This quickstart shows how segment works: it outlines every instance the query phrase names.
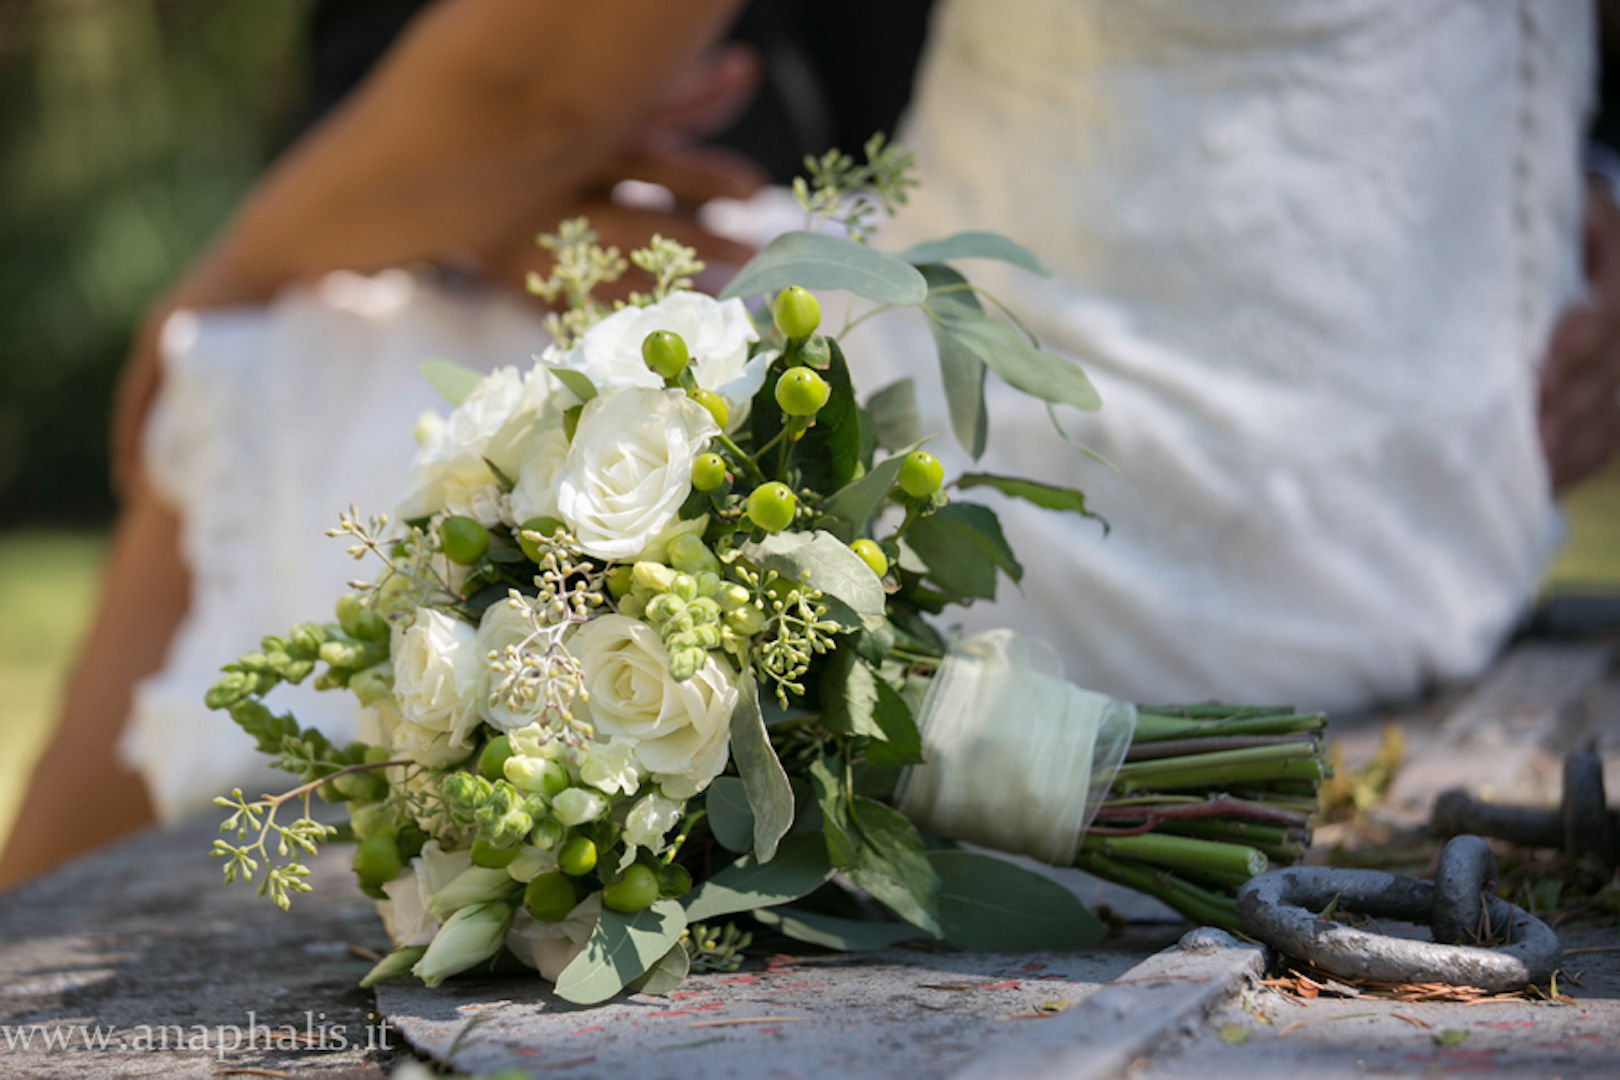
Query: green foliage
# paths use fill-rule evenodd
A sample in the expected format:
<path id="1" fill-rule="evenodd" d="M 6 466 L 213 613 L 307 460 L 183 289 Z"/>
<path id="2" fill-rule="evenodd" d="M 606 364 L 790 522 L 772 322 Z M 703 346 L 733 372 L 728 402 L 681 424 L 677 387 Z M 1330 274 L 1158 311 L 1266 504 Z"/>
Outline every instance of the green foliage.
<path id="1" fill-rule="evenodd" d="M 928 862 L 940 879 L 939 906 L 940 922 L 947 940 L 963 948 L 990 951 L 1020 952 L 1087 948 L 1097 943 L 1105 933 L 1105 927 L 1068 889 L 1039 874 L 1001 859 L 957 849 L 928 852 Z"/>
<path id="2" fill-rule="evenodd" d="M 1050 277 L 1051 273 L 1031 251 L 1001 234 L 981 231 L 964 231 L 945 238 L 918 243 L 897 256 L 916 265 L 939 264 L 962 258 L 984 258 L 1006 262 L 1044 277 Z"/>
<path id="3" fill-rule="evenodd" d="M 850 880 L 907 922 L 938 937 L 942 932 L 939 920 L 940 879 L 929 864 L 926 851 L 916 827 L 895 809 L 873 800 L 859 796 L 851 798 L 851 818 L 860 838 L 853 865 L 847 870 Z"/>
<path id="4" fill-rule="evenodd" d="M 784 903 L 807 895 L 828 879 L 833 870 L 821 838 L 813 833 L 797 833 L 788 837 L 769 861 L 762 861 L 751 855 L 743 857 L 697 886 L 686 900 L 686 918 L 693 922 Z"/>
<path id="5" fill-rule="evenodd" d="M 929 297 L 923 308 L 929 317 L 929 328 L 935 344 L 953 432 L 959 444 L 977 461 L 987 447 L 988 419 L 984 390 L 987 368 L 978 354 L 950 332 L 949 327 L 954 321 L 983 316 L 983 309 L 965 278 L 955 270 L 943 265 L 925 265 L 920 268 L 929 286 Z"/>
<path id="6" fill-rule="evenodd" d="M 688 922 L 680 904 L 672 900 L 660 900 L 631 915 L 604 909 L 582 953 L 560 973 L 555 986 L 557 995 L 576 1004 L 594 1004 L 609 999 L 632 981 L 655 966 L 677 945 Z"/>
<path id="7" fill-rule="evenodd" d="M 289 107 L 298 97 L 298 66 L 307 3 L 252 0 L 123 0 L 113 3 L 73 4 L 12 0 L 0 36 L 0 250 L 0 469 L 0 523 L 99 519 L 111 512 L 105 438 L 114 381 L 140 316 L 219 228 L 287 128 Z"/>
<path id="8" fill-rule="evenodd" d="M 994 513 L 984 506 L 968 503 L 953 503 L 915 521 L 907 535 L 907 542 L 927 569 L 927 577 L 951 595 L 965 600 L 994 598 L 997 568 L 1016 581 L 1022 577 L 1022 570 L 1004 536 Z"/>
<path id="9" fill-rule="evenodd" d="M 706 819 L 715 838 L 722 846 L 733 852 L 746 853 L 753 849 L 754 820 L 743 781 L 735 777 L 721 776 L 712 782 L 705 795 Z"/>
<path id="10" fill-rule="evenodd" d="M 773 292 L 795 284 L 809 288 L 845 290 L 878 303 L 897 306 L 913 306 L 922 303 L 928 290 L 922 274 L 907 261 L 878 251 L 854 241 L 818 233 L 789 232 L 775 238 L 744 266 L 720 294 L 721 298 L 749 297 Z"/>
<path id="11" fill-rule="evenodd" d="M 794 816 L 793 794 L 785 772 L 768 737 L 760 710 L 757 686 L 749 673 L 743 672 L 738 701 L 731 719 L 731 754 L 740 774 L 752 820 L 753 851 L 760 860 L 768 862 L 776 851 L 778 843 L 791 826 Z"/>
<path id="12" fill-rule="evenodd" d="M 841 223 L 853 240 L 865 240 L 873 228 L 869 218 L 880 209 L 891 217 L 907 200 L 907 189 L 918 183 L 910 173 L 914 155 L 887 142 L 884 133 L 875 133 L 864 146 L 865 163 L 857 163 L 851 155 L 836 149 L 829 150 L 821 158 L 805 157 L 806 176 L 794 179 L 793 190 L 796 198 L 807 213 L 807 230 L 823 219 Z"/>
<path id="13" fill-rule="evenodd" d="M 439 359 L 428 359 L 421 363 L 420 370 L 424 378 L 433 389 L 452 407 L 461 405 L 484 377 L 481 373 L 455 363 Z"/>

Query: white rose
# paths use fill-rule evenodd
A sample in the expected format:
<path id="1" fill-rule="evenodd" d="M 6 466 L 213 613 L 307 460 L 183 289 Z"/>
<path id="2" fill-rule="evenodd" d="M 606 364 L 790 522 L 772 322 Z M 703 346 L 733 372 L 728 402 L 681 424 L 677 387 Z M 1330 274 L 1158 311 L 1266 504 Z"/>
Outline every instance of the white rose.
<path id="1" fill-rule="evenodd" d="M 387 747 L 392 746 L 392 738 L 402 719 L 397 706 L 391 696 L 376 699 L 370 706 L 361 707 L 357 712 L 357 738 L 369 745 Z"/>
<path id="2" fill-rule="evenodd" d="M 665 330 L 678 334 L 687 346 L 697 384 L 726 398 L 730 409 L 730 428 L 740 424 L 755 393 L 761 388 L 774 352 L 748 359 L 749 346 L 759 338 L 745 305 L 738 299 L 720 301 L 699 292 L 679 291 L 646 308 L 624 307 L 596 324 L 566 353 L 552 345 L 542 358 L 549 365 L 573 368 L 586 374 L 600 391 L 630 387 L 661 387 L 664 380 L 646 367 L 641 354 L 642 343 L 651 332 Z"/>
<path id="3" fill-rule="evenodd" d="M 394 695 L 402 718 L 392 735 L 394 749 L 429 767 L 443 767 L 464 759 L 472 747 L 472 735 L 479 723 L 478 698 L 484 665 L 477 647 L 477 630 L 459 620 L 432 608 L 418 608 L 413 624 L 401 634 L 393 658 L 395 673 Z"/>
<path id="4" fill-rule="evenodd" d="M 520 704 L 516 706 L 504 696 L 495 696 L 504 675 L 492 669 L 488 658 L 491 653 L 502 655 L 508 647 L 527 644 L 524 651 L 540 652 L 546 647 L 546 640 L 537 635 L 527 616 L 515 609 L 506 601 L 499 601 L 486 608 L 477 633 L 477 653 L 483 663 L 482 680 L 477 696 L 477 707 L 482 718 L 503 731 L 510 731 L 538 721 L 545 705 L 543 695 L 538 695 L 526 706 Z"/>
<path id="5" fill-rule="evenodd" d="M 560 424 L 537 432 L 530 442 L 526 453 L 519 466 L 509 498 L 509 505 L 513 524 L 518 525 L 533 518 L 557 516 L 557 487 L 569 450 L 569 442 Z"/>
<path id="6" fill-rule="evenodd" d="M 668 656 L 658 632 L 646 624 L 621 615 L 605 615 L 580 626 L 569 640 L 569 649 L 582 666 L 589 700 L 575 708 L 594 724 L 598 735 L 627 736 L 636 740 L 636 761 L 659 783 L 665 796 L 683 800 L 701 791 L 723 770 L 728 756 L 730 719 L 739 695 L 728 667 L 710 655 L 690 680 L 676 681 L 670 674 Z"/>
<path id="7" fill-rule="evenodd" d="M 719 431 L 708 411 L 678 390 L 623 390 L 599 396 L 585 406 L 558 483 L 557 510 L 587 554 L 606 560 L 628 560 L 647 547 L 673 520 L 691 490 L 692 461 Z"/>
<path id="8" fill-rule="evenodd" d="M 478 506 L 480 501 L 473 491 L 497 484 L 488 462 L 510 475 L 518 469 L 534 432 L 553 418 L 558 424 L 564 403 L 545 370 L 537 367 L 524 377 L 513 367 L 503 367 L 486 376 L 441 425 L 417 424 L 426 440 L 413 459 L 399 515 L 406 519 L 430 516 L 450 507 Z"/>
<path id="9" fill-rule="evenodd" d="M 377 903 L 390 938 L 395 946 L 424 946 L 430 943 L 439 926 L 439 921 L 428 908 L 427 898 L 443 889 L 472 865 L 469 853 L 464 851 L 444 852 L 437 840 L 428 840 L 419 856 L 411 860 L 407 871 L 382 886 L 389 899 Z"/>

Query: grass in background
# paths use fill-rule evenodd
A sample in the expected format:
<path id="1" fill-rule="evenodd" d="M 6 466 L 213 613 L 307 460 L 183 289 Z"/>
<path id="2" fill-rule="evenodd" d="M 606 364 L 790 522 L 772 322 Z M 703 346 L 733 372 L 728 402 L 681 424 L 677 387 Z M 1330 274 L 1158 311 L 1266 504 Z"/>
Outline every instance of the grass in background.
<path id="1" fill-rule="evenodd" d="M 0 847 L 4 844 L 33 764 L 43 747 L 68 668 L 92 613 L 105 539 L 97 534 L 38 531 L 26 531 L 0 535 Z"/>

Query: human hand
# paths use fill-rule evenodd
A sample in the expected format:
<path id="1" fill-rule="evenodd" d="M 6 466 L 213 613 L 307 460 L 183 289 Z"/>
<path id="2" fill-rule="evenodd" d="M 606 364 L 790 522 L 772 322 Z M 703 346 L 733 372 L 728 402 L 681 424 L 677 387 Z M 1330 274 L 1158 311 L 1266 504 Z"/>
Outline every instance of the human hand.
<path id="1" fill-rule="evenodd" d="M 1563 490 L 1600 469 L 1620 447 L 1620 208 L 1606 179 L 1589 178 L 1583 240 L 1589 297 L 1564 314 L 1555 329 L 1540 373 L 1539 431 L 1554 492 Z"/>

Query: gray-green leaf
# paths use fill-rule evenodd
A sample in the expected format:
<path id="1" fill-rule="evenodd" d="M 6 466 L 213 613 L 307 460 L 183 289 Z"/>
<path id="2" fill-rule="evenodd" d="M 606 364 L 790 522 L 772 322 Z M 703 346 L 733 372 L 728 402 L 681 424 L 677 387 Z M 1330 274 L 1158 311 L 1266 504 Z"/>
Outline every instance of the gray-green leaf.
<path id="1" fill-rule="evenodd" d="M 535 361 L 543 366 L 563 384 L 583 404 L 598 396 L 598 390 L 590 378 L 583 372 L 570 368 L 546 364 L 537 357 Z"/>
<path id="2" fill-rule="evenodd" d="M 784 903 L 806 895 L 820 886 L 833 873 L 822 836 L 814 832 L 791 835 L 781 845 L 774 858 L 763 863 L 747 855 L 699 885 L 686 901 L 686 917 L 689 922 L 705 921 L 721 916 Z"/>
<path id="3" fill-rule="evenodd" d="M 805 232 L 788 232 L 774 239 L 740 270 L 720 294 L 721 299 L 761 295 L 794 285 L 812 289 L 842 289 L 884 304 L 910 307 L 921 303 L 928 290 L 922 276 L 909 262 L 841 237 Z"/>
<path id="4" fill-rule="evenodd" d="M 1090 411 L 1100 408 L 1101 400 L 1091 383 L 1078 366 L 1037 349 L 1010 325 L 987 316 L 945 320 L 945 328 L 954 339 L 970 350 L 1010 386 L 1039 399 Z"/>
<path id="5" fill-rule="evenodd" d="M 989 487 L 1009 496 L 1022 499 L 1045 509 L 1075 512 L 1087 517 L 1097 517 L 1087 507 L 1085 494 L 1078 490 L 1020 478 L 978 473 L 967 473 L 957 478 L 954 485 L 960 488 Z"/>
<path id="6" fill-rule="evenodd" d="M 739 698 L 731 719 L 731 752 L 741 777 L 752 819 L 753 849 L 755 855 L 763 861 L 771 860 L 781 838 L 791 827 L 794 816 L 794 804 L 792 790 L 784 770 L 769 740 L 760 710 L 757 687 L 751 672 L 745 670 L 739 677 Z"/>
<path id="7" fill-rule="evenodd" d="M 663 995 L 678 988 L 685 979 L 689 971 L 690 959 L 684 945 L 678 942 L 645 972 L 627 985 L 636 992 L 657 995 Z"/>
<path id="8" fill-rule="evenodd" d="M 853 799 L 854 820 L 862 841 L 856 851 L 855 864 L 848 871 L 849 879 L 907 922 L 938 937 L 942 932 L 938 917 L 939 879 L 928 862 L 926 851 L 914 825 L 891 807 L 863 797 Z"/>
<path id="9" fill-rule="evenodd" d="M 914 382 L 911 378 L 904 378 L 888 385 L 873 394 L 866 405 L 872 420 L 876 445 L 892 450 L 918 441 L 921 437 Z"/>
<path id="10" fill-rule="evenodd" d="M 675 946 L 687 924 L 686 913 L 678 901 L 663 898 L 644 910 L 628 916 L 605 908 L 583 951 L 559 975 L 555 989 L 559 997 L 580 1004 L 593 1004 L 607 1000 L 649 969 Z"/>
<path id="11" fill-rule="evenodd" d="M 1051 272 L 1028 249 L 1000 234 L 984 231 L 964 231 L 946 238 L 920 243 L 900 253 L 899 257 L 914 264 L 940 263 L 959 258 L 989 258 L 1013 264 L 1043 277 L 1051 277 Z"/>
<path id="12" fill-rule="evenodd" d="M 743 782 L 736 777 L 722 776 L 713 781 L 705 794 L 706 819 L 717 841 L 728 850 L 739 853 L 747 853 L 753 849 L 754 819 Z"/>
<path id="13" fill-rule="evenodd" d="M 850 612 L 857 617 L 856 624 L 845 629 L 860 629 L 860 620 L 881 618 L 885 610 L 886 597 L 881 582 L 868 565 L 832 532 L 816 530 L 811 532 L 781 532 L 742 546 L 742 554 L 763 571 L 773 571 L 788 582 L 806 584 L 848 608 L 844 614 L 829 604 L 829 617 L 847 623 Z"/>
<path id="14" fill-rule="evenodd" d="M 1068 889 L 1037 873 L 999 858 L 960 850 L 929 851 L 927 860 L 940 878 L 939 915 L 946 939 L 963 948 L 987 951 L 1018 952 L 1076 949 L 1092 946 L 1103 937 L 1106 928 Z"/>
<path id="15" fill-rule="evenodd" d="M 920 268 L 931 291 L 925 306 L 930 315 L 929 326 L 935 344 L 953 432 L 961 446 L 976 460 L 983 455 L 988 439 L 988 416 L 984 393 L 986 366 L 973 350 L 954 336 L 949 329 L 950 322 L 983 316 L 983 309 L 964 277 L 945 265 L 925 265 Z"/>
<path id="16" fill-rule="evenodd" d="M 421 363 L 420 370 L 432 388 L 453 407 L 458 406 L 464 401 L 484 378 L 481 373 L 449 361 L 438 359 L 428 359 Z"/>
<path id="17" fill-rule="evenodd" d="M 831 530 L 841 540 L 853 540 L 882 505 L 885 497 L 893 487 L 906 456 L 920 446 L 920 441 L 905 447 L 891 457 L 876 465 L 863 476 L 840 489 L 823 503 L 823 511 L 830 520 Z"/>

